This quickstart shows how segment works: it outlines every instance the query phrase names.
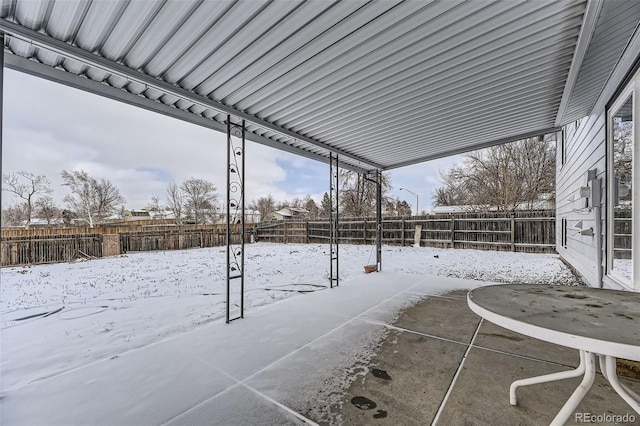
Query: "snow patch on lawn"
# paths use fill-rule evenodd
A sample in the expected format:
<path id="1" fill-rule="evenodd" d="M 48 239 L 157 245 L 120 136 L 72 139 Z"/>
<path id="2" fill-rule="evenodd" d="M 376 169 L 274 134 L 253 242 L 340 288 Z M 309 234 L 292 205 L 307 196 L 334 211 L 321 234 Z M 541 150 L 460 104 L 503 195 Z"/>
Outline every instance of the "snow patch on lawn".
<path id="1" fill-rule="evenodd" d="M 5 268 L 1 270 L 0 317 L 2 344 L 2 391 L 20 388 L 33 382 L 101 360 L 115 357 L 132 350 L 196 329 L 204 324 L 224 320 L 226 291 L 226 257 L 224 247 L 186 250 L 130 253 L 121 256 L 71 263 Z M 428 274 L 503 283 L 533 283 L 579 285 L 579 281 L 556 255 L 406 247 L 383 247 L 383 271 L 423 275 Z M 249 311 L 294 296 L 324 289 L 328 283 L 329 263 L 328 246 L 316 244 L 280 244 L 258 243 L 246 246 L 245 273 L 245 306 Z M 340 279 L 346 281 L 362 275 L 364 265 L 375 263 L 375 252 L 372 246 L 340 245 Z M 238 299 L 238 287 L 233 287 L 232 298 Z"/>

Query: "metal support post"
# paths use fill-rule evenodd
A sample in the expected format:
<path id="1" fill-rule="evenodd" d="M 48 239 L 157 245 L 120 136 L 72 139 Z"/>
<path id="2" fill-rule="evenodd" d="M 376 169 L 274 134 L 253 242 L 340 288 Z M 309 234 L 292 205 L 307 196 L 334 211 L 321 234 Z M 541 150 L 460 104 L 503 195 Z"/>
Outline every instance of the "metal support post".
<path id="1" fill-rule="evenodd" d="M 371 179 L 365 176 L 364 179 L 375 184 L 376 186 L 376 254 L 377 272 L 380 272 L 382 267 L 382 173 L 380 169 L 375 172 L 375 179 Z M 402 238 L 404 238 L 404 223 L 403 221 L 402 232 Z M 365 242 L 366 244 L 366 237 Z"/>
<path id="2" fill-rule="evenodd" d="M 379 170 L 377 170 L 376 175 L 376 250 L 377 270 L 379 273 L 382 269 L 382 172 Z"/>
<path id="3" fill-rule="evenodd" d="M 231 123 L 231 116 L 227 115 L 227 175 L 226 228 L 226 250 L 227 266 L 226 289 L 226 323 L 244 317 L 244 249 L 245 227 L 245 190 L 244 186 L 245 176 L 245 120 L 238 124 Z M 233 244 L 233 228 L 240 228 L 239 243 Z M 239 283 L 239 287 L 234 287 L 239 291 L 231 292 L 231 283 Z M 230 313 L 235 306 L 234 313 Z"/>
<path id="4" fill-rule="evenodd" d="M 329 240 L 330 248 L 330 269 L 329 273 L 330 287 L 339 286 L 339 228 L 338 230 L 339 220 L 338 208 L 339 202 L 339 184 L 338 161 L 338 156 L 330 152 L 330 198 L 331 202 L 330 217 L 330 236 Z"/>
<path id="5" fill-rule="evenodd" d="M 4 73 L 4 62 L 5 40 L 5 36 L 3 32 L 0 32 L 0 176 L 2 176 L 2 161 L 3 141 L 2 137 L 3 131 L 3 106 L 4 100 L 3 95 Z M 2 202 L 2 191 L 0 191 L 0 206 L 5 206 Z"/>

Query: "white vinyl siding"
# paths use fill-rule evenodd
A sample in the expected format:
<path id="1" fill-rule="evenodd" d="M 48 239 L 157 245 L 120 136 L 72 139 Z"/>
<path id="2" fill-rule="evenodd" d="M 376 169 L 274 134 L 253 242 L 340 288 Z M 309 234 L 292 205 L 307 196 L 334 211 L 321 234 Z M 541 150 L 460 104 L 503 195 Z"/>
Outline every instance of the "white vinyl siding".
<path id="1" fill-rule="evenodd" d="M 580 121 L 577 129 L 572 132 L 566 132 L 565 150 L 566 162 L 562 165 L 562 153 L 558 149 L 557 156 L 556 217 L 556 237 L 558 253 L 578 271 L 589 285 L 595 287 L 599 286 L 598 273 L 598 260 L 597 241 L 598 235 L 591 236 L 581 235 L 579 229 L 574 226 L 579 222 L 583 222 L 582 228 L 592 227 L 594 231 L 598 229 L 595 223 L 596 213 L 593 208 L 585 208 L 586 199 L 577 197 L 580 188 L 588 185 L 587 172 L 592 169 L 596 169 L 596 179 L 601 178 L 602 202 L 605 198 L 604 194 L 606 177 L 605 168 L 606 142 L 605 115 L 604 111 L 597 114 L 586 117 Z M 567 238 L 565 248 L 562 243 L 562 219 L 567 220 Z M 604 233 L 605 215 L 606 209 L 602 209 L 601 229 Z M 594 206 L 594 200 L 589 200 L 590 207 Z M 574 127 L 573 122 L 566 127 Z"/>

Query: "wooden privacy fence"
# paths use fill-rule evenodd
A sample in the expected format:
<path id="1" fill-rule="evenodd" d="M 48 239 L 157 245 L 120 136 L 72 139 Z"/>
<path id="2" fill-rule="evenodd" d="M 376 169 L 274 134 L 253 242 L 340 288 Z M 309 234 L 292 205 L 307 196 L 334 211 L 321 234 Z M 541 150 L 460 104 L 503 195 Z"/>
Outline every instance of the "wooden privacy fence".
<path id="1" fill-rule="evenodd" d="M 67 262 L 77 258 L 102 257 L 103 238 L 101 234 L 78 234 L 74 235 L 53 235 L 22 237 L 3 237 L 1 245 L 1 266 L 25 265 L 29 264 Z"/>
<path id="2" fill-rule="evenodd" d="M 3 229 L 0 254 L 2 266 L 12 266 L 47 263 L 67 262 L 77 258 L 95 258 L 135 251 L 169 250 L 221 246 L 226 245 L 226 224 L 221 225 L 187 226 L 129 227 L 120 226 L 115 228 L 122 232 L 60 234 L 60 235 L 49 234 L 56 229 L 47 229 L 29 230 L 25 236 L 7 236 Z M 237 245 L 241 240 L 241 226 L 232 224 L 231 242 Z M 254 226 L 245 226 L 244 242 L 250 242 Z M 64 233 L 67 229 L 61 229 Z"/>
<path id="3" fill-rule="evenodd" d="M 394 245 L 413 245 L 417 235 L 421 246 L 446 248 L 470 248 L 474 249 L 528 252 L 555 252 L 555 215 L 553 211 L 534 211 L 536 212 L 498 213 L 469 213 L 445 215 L 436 215 L 408 218 L 385 218 L 382 222 L 382 243 Z M 258 224 L 255 231 L 257 240 L 284 243 L 310 243 L 327 242 L 329 238 L 329 220 L 307 221 L 297 221 L 287 220 L 283 221 Z M 339 224 L 339 238 L 341 243 L 358 244 L 374 244 L 376 236 L 376 221 L 371 218 L 341 220 Z"/>
<path id="4" fill-rule="evenodd" d="M 200 247 L 212 247 L 226 245 L 226 225 L 192 229 L 187 228 L 175 229 L 163 229 L 120 233 L 120 252 L 125 253 L 131 251 L 144 251 L 167 250 L 184 249 Z M 231 240 L 232 244 L 238 244 L 242 241 L 240 239 L 241 227 L 238 225 L 232 225 L 232 231 Z M 245 242 L 249 242 L 253 228 L 245 226 Z"/>
<path id="5" fill-rule="evenodd" d="M 632 259 L 632 209 L 625 209 L 617 208 L 614 210 L 613 237 L 613 259 Z"/>

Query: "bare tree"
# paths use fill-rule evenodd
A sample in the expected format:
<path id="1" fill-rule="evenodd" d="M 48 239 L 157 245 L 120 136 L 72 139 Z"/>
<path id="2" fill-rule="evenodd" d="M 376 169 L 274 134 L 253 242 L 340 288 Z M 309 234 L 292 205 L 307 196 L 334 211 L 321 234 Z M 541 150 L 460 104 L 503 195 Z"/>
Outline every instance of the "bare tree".
<path id="1" fill-rule="evenodd" d="M 26 203 L 21 203 L 17 204 L 13 204 L 6 208 L 2 210 L 2 226 L 23 226 L 28 217 Z"/>
<path id="2" fill-rule="evenodd" d="M 35 201 L 35 205 L 36 213 L 40 218 L 45 219 L 48 225 L 51 225 L 54 220 L 61 218 L 61 210 L 57 206 L 54 201 L 52 197 L 48 196 L 44 196 Z"/>
<path id="3" fill-rule="evenodd" d="M 124 203 L 126 202 L 125 198 L 120 195 L 119 191 L 109 180 L 101 179 L 100 181 L 94 180 L 96 199 L 96 216 L 101 220 L 112 214 L 118 210 L 118 206 L 122 206 L 120 210 L 124 211 Z"/>
<path id="4" fill-rule="evenodd" d="M 14 194 L 21 199 L 24 200 L 26 215 L 25 229 L 28 229 L 32 216 L 33 205 L 37 197 L 47 195 L 52 193 L 51 182 L 43 175 L 37 175 L 24 171 L 19 172 L 6 175 L 3 175 L 3 190 Z"/>
<path id="5" fill-rule="evenodd" d="M 160 219 L 165 219 L 165 207 L 160 204 L 159 197 L 155 195 L 151 195 L 151 199 L 146 208 L 148 212 L 154 212 L 154 216 Z"/>
<path id="6" fill-rule="evenodd" d="M 376 206 L 376 184 L 370 180 L 366 179 L 365 175 L 351 171 L 341 170 L 339 178 L 341 187 L 340 190 L 340 199 L 341 213 L 346 216 L 359 217 L 375 216 Z M 387 173 L 382 173 L 382 192 L 383 204 L 387 198 L 387 193 L 391 187 L 390 180 L 390 175 Z"/>
<path id="7" fill-rule="evenodd" d="M 64 182 L 62 186 L 68 186 L 72 192 L 64 197 L 64 201 L 70 210 L 74 211 L 77 216 L 83 218 L 88 222 L 90 227 L 93 227 L 95 222 L 103 219 L 108 215 L 116 211 L 119 205 L 123 204 L 125 200 L 119 193 L 118 189 L 109 181 L 105 179 L 98 181 L 90 176 L 84 170 L 67 172 L 63 169 L 61 176 Z"/>
<path id="8" fill-rule="evenodd" d="M 61 216 L 63 220 L 64 225 L 70 225 L 72 221 L 75 217 L 74 213 L 70 210 L 66 209 L 62 209 Z"/>
<path id="9" fill-rule="evenodd" d="M 184 212 L 184 198 L 182 192 L 176 183 L 172 181 L 169 184 L 166 191 L 167 192 L 168 206 L 169 209 L 173 214 L 177 224 L 182 224 Z"/>
<path id="10" fill-rule="evenodd" d="M 217 189 L 214 183 L 203 179 L 191 178 L 181 184 L 180 188 L 183 194 L 185 202 L 185 208 L 189 216 L 191 216 L 196 224 L 206 223 L 207 219 L 213 217 L 213 213 L 215 213 L 217 201 Z"/>
<path id="11" fill-rule="evenodd" d="M 258 211 L 260 215 L 261 221 L 267 221 L 276 210 L 275 202 L 272 195 L 270 194 L 265 197 L 261 197 L 256 200 L 254 200 L 249 204 L 249 208 L 252 210 Z"/>
<path id="12" fill-rule="evenodd" d="M 401 216 L 411 216 L 412 214 L 411 208 L 409 204 L 404 200 L 396 200 L 395 205 L 396 215 Z"/>
<path id="13" fill-rule="evenodd" d="M 309 218 L 312 219 L 317 219 L 319 215 L 320 211 L 320 209 L 315 201 L 315 200 L 312 199 L 310 195 L 306 195 L 304 199 L 303 200 L 303 208 L 305 208 L 309 213 Z"/>
<path id="14" fill-rule="evenodd" d="M 522 207 L 533 208 L 535 202 L 539 200 L 543 194 L 548 198 L 554 198 L 555 186 L 555 143 L 537 138 L 531 138 L 492 147 L 466 154 L 462 165 L 455 166 L 442 175 L 444 186 L 435 190 L 434 195 L 435 205 L 463 205 L 473 209 L 483 209 L 491 206 L 503 211 L 511 211 Z"/>

